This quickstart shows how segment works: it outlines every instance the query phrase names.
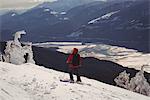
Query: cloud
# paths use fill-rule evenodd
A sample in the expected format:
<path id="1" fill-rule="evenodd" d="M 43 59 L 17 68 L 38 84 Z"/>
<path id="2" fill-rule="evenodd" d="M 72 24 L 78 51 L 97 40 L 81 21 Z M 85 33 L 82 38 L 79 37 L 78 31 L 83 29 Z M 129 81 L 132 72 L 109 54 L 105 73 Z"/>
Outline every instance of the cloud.
<path id="1" fill-rule="evenodd" d="M 15 9 L 20 8 L 28 8 L 36 5 L 37 4 L 38 4 L 45 1 L 56 1 L 54 0 L 8 0 L 10 1 L 6 0 L 0 0 L 1 5 L 0 3 L 0 9 L 8 8 L 12 9 L 11 8 L 13 9 L 14 7 Z"/>

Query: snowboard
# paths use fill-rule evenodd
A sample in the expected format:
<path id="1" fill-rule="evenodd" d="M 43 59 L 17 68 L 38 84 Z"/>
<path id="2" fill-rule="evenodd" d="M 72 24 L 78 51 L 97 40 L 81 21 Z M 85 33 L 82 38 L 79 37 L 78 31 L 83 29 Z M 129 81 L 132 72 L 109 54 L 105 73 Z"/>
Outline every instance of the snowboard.
<path id="1" fill-rule="evenodd" d="M 70 81 L 69 79 L 65 79 L 67 80 L 60 79 L 60 82 L 72 83 L 74 83 L 82 85 L 86 85 L 91 86 L 91 84 L 80 82 L 75 82 L 77 81 L 71 82 Z"/>
<path id="2" fill-rule="evenodd" d="M 68 79 L 60 79 L 60 82 L 65 82 L 72 83 L 76 83 L 74 82 L 70 82 L 70 80 Z"/>

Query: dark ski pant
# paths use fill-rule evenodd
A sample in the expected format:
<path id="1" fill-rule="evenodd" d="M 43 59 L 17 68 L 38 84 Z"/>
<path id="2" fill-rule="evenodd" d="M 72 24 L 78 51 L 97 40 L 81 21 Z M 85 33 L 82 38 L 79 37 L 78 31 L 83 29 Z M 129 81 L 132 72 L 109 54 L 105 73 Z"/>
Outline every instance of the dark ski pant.
<path id="1" fill-rule="evenodd" d="M 74 69 L 70 68 L 69 69 L 70 80 L 74 81 L 73 75 L 74 73 L 77 77 L 77 81 L 81 82 L 81 79 L 79 73 L 79 69 L 78 68 Z"/>

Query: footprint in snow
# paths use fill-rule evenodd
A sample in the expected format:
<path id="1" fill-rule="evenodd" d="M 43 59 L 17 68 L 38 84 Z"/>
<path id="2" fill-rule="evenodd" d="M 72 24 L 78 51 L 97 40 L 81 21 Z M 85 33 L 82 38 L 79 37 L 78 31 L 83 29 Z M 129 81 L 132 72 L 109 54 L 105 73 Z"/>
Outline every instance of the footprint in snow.
<path id="1" fill-rule="evenodd" d="M 83 90 L 78 90 L 83 93 L 87 93 L 87 92 Z"/>
<path id="2" fill-rule="evenodd" d="M 57 82 L 53 82 L 50 87 L 50 89 L 54 89 L 59 85 L 55 83 Z"/>
<path id="3" fill-rule="evenodd" d="M 58 78 L 54 77 L 52 78 L 56 80 Z"/>

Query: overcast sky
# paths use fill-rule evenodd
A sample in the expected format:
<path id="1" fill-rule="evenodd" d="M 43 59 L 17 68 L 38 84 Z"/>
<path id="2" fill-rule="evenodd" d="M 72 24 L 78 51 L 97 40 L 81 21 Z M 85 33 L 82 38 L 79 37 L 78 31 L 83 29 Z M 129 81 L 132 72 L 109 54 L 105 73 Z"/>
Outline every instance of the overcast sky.
<path id="1" fill-rule="evenodd" d="M 16 8 L 26 8 L 31 7 L 41 2 L 46 1 L 56 1 L 54 0 L 0 0 L 0 9 L 11 8 L 9 9 Z"/>

